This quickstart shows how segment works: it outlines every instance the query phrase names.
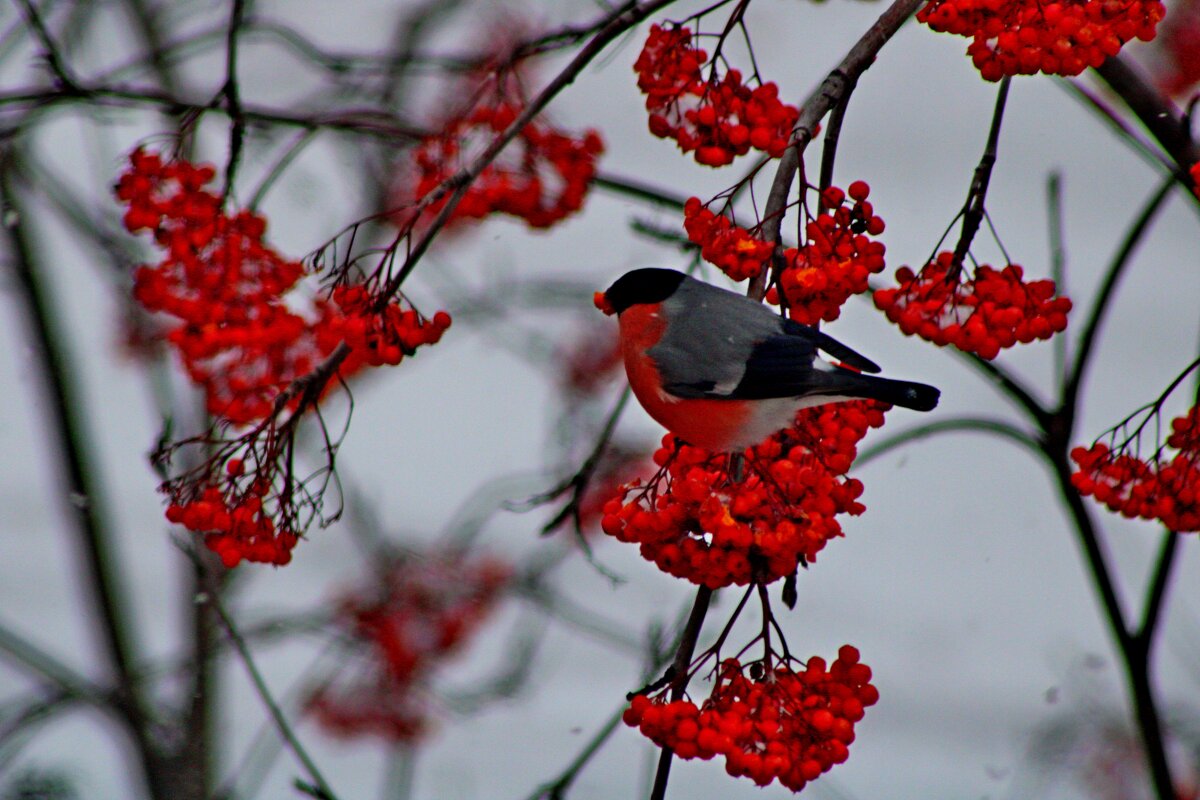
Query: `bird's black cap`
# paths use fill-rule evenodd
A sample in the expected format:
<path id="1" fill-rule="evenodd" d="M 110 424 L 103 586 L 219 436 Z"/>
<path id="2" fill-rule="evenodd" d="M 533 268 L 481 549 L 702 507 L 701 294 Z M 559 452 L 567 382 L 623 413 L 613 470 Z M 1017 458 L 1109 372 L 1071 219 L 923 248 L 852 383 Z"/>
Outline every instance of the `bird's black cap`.
<path id="1" fill-rule="evenodd" d="M 669 298 L 686 278 L 684 274 L 675 270 L 660 268 L 643 268 L 628 272 L 612 284 L 603 295 L 613 313 L 620 313 L 633 305 L 659 303 Z"/>

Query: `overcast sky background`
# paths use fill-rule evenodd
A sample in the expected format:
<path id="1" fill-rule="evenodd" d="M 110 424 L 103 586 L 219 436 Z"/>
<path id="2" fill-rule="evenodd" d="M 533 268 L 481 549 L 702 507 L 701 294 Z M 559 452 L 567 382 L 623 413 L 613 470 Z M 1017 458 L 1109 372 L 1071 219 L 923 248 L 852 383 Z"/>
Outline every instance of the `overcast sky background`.
<path id="1" fill-rule="evenodd" d="M 1037 729 L 1058 721 L 1125 709 L 1123 677 L 1075 542 L 1042 465 L 1006 441 L 956 434 L 908 447 L 851 473 L 865 482 L 866 515 L 843 521 L 846 539 L 832 542 L 799 581 L 799 604 L 784 623 L 793 652 L 831 657 L 845 641 L 859 646 L 883 697 L 859 725 L 849 760 L 805 791 L 818 798 L 1082 796 L 1068 782 L 1039 774 L 1028 749 Z M 499 476 L 537 473 L 551 466 L 558 398 L 543 366 L 513 350 L 527 328 L 564 340 L 598 316 L 583 293 L 576 309 L 453 327 L 442 343 L 357 387 L 355 419 L 338 461 L 346 478 L 391 533 L 432 542 L 474 492 Z M 986 136 L 996 89 L 980 80 L 964 55 L 966 41 L 911 24 L 887 46 L 854 95 L 843 130 L 835 184 L 864 178 L 887 225 L 888 270 L 924 260 L 962 203 Z M 145 458 L 159 428 L 143 367 L 119 354 L 117 277 L 59 228 L 49 227 L 41 240 L 87 402 L 88 416 L 144 641 L 159 655 L 170 654 L 181 613 L 175 586 L 183 574 Z M 1064 175 L 1067 290 L 1082 320 L 1103 267 L 1159 178 L 1052 80 L 1015 79 L 987 206 L 1010 254 L 1034 277 L 1048 274 L 1045 180 L 1052 169 Z M 419 754 L 415 798 L 520 798 L 562 768 L 639 680 L 639 661 L 551 622 L 523 695 L 462 722 L 446 722 Z M 8 399 L 0 434 L 0 620 L 86 673 L 91 648 L 36 372 L 21 314 L 3 276 L 0 294 L 0 389 Z M 1196 354 L 1200 280 L 1196 207 L 1175 196 L 1137 256 L 1104 332 L 1079 425 L 1081 444 L 1155 396 Z M 493 291 L 547 276 L 602 288 L 631 267 L 682 265 L 679 254 L 629 232 L 635 218 L 678 229 L 680 218 L 628 199 L 594 191 L 584 214 L 545 234 L 503 221 L 487 223 L 432 253 L 412 277 L 411 294 L 423 309 L 448 308 L 464 288 Z M 600 128 L 607 145 L 602 170 L 705 199 L 734 181 L 741 167 L 708 171 L 649 134 L 631 66 L 644 40 L 645 27 L 608 50 L 552 107 L 552 118 L 570 129 Z M 808 93 L 884 8 L 878 3 L 755 0 L 747 18 L 763 73 L 794 103 Z M 264 203 L 274 245 L 298 258 L 363 212 L 348 151 L 326 137 L 304 152 Z M 968 413 L 1017 418 L 1015 411 L 948 353 L 900 335 L 868 302 L 852 300 L 829 332 L 884 365 L 885 373 L 937 384 L 944 394 L 934 418 Z M 106 194 L 125 151 L 163 126 L 157 115 L 117 111 L 98 114 L 61 113 L 41 128 L 35 150 L 92 205 L 118 213 Z M 557 583 L 572 599 L 636 633 L 687 608 L 694 589 L 644 563 L 629 545 L 598 541 L 598 560 L 626 580 L 616 587 L 577 557 L 564 564 Z M 233 604 L 246 620 L 312 607 L 361 574 L 363 563 L 342 525 L 312 532 L 287 568 L 242 567 L 255 573 Z M 131 797 L 127 754 L 98 716 L 86 712 L 60 717 L 0 770 L 0 783 L 22 768 L 64 767 L 91 799 Z M 1191 537 L 1181 551 L 1157 653 L 1157 678 L 1164 712 L 1197 721 L 1200 639 L 1199 559 Z M 256 6 L 335 49 L 373 50 L 387 41 L 395 3 L 280 0 Z M 299 731 L 341 798 L 377 797 L 387 750 L 370 742 L 337 743 L 303 723 Z M 622 728 L 582 775 L 572 797 L 636 797 L 656 752 L 639 734 Z M 242 56 L 244 99 L 282 106 L 311 88 L 306 73 L 274 49 L 248 45 Z M 1127 608 L 1137 608 L 1159 530 L 1104 515 L 1105 534 Z M 676 763 L 668 796 L 700 798 L 784 797 L 787 790 L 727 778 L 720 763 Z M 221 743 L 231 765 L 261 728 L 263 713 L 239 663 L 229 661 Z M 495 671 L 510 631 L 526 629 L 531 612 L 515 603 L 506 606 L 445 681 L 458 688 Z M 547 512 L 498 515 L 483 531 L 481 545 L 516 558 L 562 544 L 536 536 Z M 282 695 L 309 668 L 319 643 L 302 639 L 258 651 L 269 685 Z M 1000 359 L 1048 396 L 1053 362 L 1049 343 L 1007 351 Z M 594 3 L 526 3 L 546 25 L 594 17 Z M 94 31 L 91 68 L 113 62 L 127 40 L 115 18 L 111 30 Z M 436 46 L 461 53 L 485 4 L 470 4 Z M 259 796 L 288 797 L 299 768 L 285 754 Z M 661 430 L 633 406 L 621 422 L 621 435 L 654 443 Z M 211 92 L 221 83 L 220 54 L 193 69 L 193 84 Z M 255 185 L 273 151 L 253 144 L 247 152 L 244 187 Z M 207 158 L 223 164 L 226 135 L 215 120 L 201 144 Z M 22 675 L 0 663 L 0 698 L 13 698 L 30 686 Z M 29 61 L 10 58 L 0 83 L 9 89 L 29 81 Z M 925 421 L 910 411 L 891 412 L 884 434 Z M 723 592 L 708 620 L 718 630 L 737 596 Z M 222 3 L 194 2 L 197 21 L 221 18 Z M 989 264 L 1001 257 L 984 232 L 973 252 Z M 1188 404 L 1182 391 L 1165 410 L 1176 417 Z M 669 12 L 679 19 L 701 5 L 684 3 Z M 557 57 L 540 72 L 544 81 L 565 61 Z M 15 24 L 13 6 L 2 7 L 0 24 Z"/>

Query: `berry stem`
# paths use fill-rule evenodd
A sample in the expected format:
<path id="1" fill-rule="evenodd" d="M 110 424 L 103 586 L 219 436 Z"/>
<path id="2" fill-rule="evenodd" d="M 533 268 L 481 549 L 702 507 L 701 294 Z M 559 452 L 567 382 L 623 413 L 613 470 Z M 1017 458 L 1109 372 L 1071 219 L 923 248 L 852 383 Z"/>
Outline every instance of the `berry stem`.
<path id="1" fill-rule="evenodd" d="M 693 606 L 681 637 L 678 649 L 670 669 L 672 677 L 671 700 L 676 701 L 683 697 L 690 677 L 689 669 L 702 626 L 710 604 L 713 590 L 702 585 L 698 590 Z M 664 800 L 673 756 L 673 749 L 664 747 L 661 752 L 653 786 L 649 800 Z"/>
<path id="2" fill-rule="evenodd" d="M 812 139 L 819 121 L 853 89 L 859 77 L 873 62 L 881 49 L 925 0 L 895 0 L 862 36 L 840 62 L 802 104 L 800 116 L 791 134 L 789 145 L 782 156 L 770 189 L 763 217 L 764 223 L 763 240 L 780 245 L 783 218 L 794 177 L 799 169 L 803 153 Z M 766 290 L 768 275 L 766 270 L 750 284 L 749 296 L 761 300 Z"/>
<path id="3" fill-rule="evenodd" d="M 496 137 L 470 165 L 443 182 L 441 186 L 423 197 L 420 205 L 424 207 L 438 201 L 449 192 L 450 196 L 428 228 L 411 249 L 399 271 L 388 280 L 382 294 L 386 298 L 393 297 L 427 250 L 438 233 L 445 225 L 475 179 L 500 153 L 559 93 L 573 82 L 588 64 L 616 38 L 674 0 L 647 0 L 646 2 L 625 4 L 611 14 L 607 22 L 561 71 L 538 93 L 504 131 Z"/>
<path id="4" fill-rule="evenodd" d="M 1190 166 L 1200 160 L 1200 149 L 1190 136 L 1187 120 L 1176 106 L 1165 98 L 1147 82 L 1143 76 L 1124 58 L 1118 55 L 1108 59 L 1095 71 L 1138 117 L 1179 168 L 1175 177 L 1190 191 L 1193 184 L 1187 172 Z"/>
<path id="5" fill-rule="evenodd" d="M 966 201 L 962 211 L 963 222 L 960 236 L 953 253 L 952 268 L 947 274 L 946 281 L 952 283 L 958 280 L 963 261 L 986 213 L 985 202 L 991 176 L 997 157 L 999 138 L 1011 77 L 1006 75 L 1000 83 L 988 137 L 983 154 L 976 168 Z"/>

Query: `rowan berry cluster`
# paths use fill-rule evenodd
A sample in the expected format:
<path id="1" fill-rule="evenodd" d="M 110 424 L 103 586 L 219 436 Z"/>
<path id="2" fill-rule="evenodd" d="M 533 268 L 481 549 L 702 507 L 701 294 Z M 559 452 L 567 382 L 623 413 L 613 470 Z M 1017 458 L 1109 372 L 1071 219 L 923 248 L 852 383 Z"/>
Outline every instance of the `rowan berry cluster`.
<path id="1" fill-rule="evenodd" d="M 686 27 L 654 25 L 634 67 L 638 75 L 638 87 L 646 96 L 650 132 L 656 137 L 674 139 L 683 153 L 693 152 L 697 163 L 714 167 L 726 165 L 753 148 L 777 158 L 785 151 L 792 128 L 799 117 L 799 110 L 779 100 L 777 85 L 770 81 L 752 88 L 744 83 L 740 71 L 731 69 L 718 77 L 709 62 L 708 52 L 694 46 L 692 32 Z M 702 77 L 704 71 L 710 72 L 709 80 Z"/>
<path id="2" fill-rule="evenodd" d="M 684 228 L 690 241 L 700 246 L 702 258 L 716 266 L 735 281 L 757 278 L 766 266 L 774 248 L 772 244 L 763 240 L 750 231 L 737 226 L 727 215 L 714 213 L 695 196 L 686 201 L 684 212 Z"/>
<path id="3" fill-rule="evenodd" d="M 352 374 L 362 366 L 396 365 L 406 356 L 412 356 L 419 346 L 437 343 L 451 324 L 451 317 L 444 311 L 438 311 L 428 320 L 411 308 L 405 308 L 398 303 L 389 303 L 381 306 L 378 294 L 365 285 L 338 285 L 331 290 L 330 299 L 338 313 L 329 315 L 315 330 L 322 349 L 344 341 L 352 350 L 340 369 L 343 374 Z"/>
<path id="4" fill-rule="evenodd" d="M 916 335 L 940 346 L 951 345 L 989 360 L 994 359 L 1000 351 L 1018 344 L 1047 339 L 1065 329 L 1072 303 L 1069 298 L 1055 295 L 1055 282 L 1047 279 L 1026 282 L 1021 266 L 1009 265 L 1000 271 L 981 264 L 970 279 L 962 279 L 962 270 L 954 267 L 952 253 L 942 252 L 918 273 L 905 266 L 895 272 L 899 287 L 875 290 L 875 305 L 907 335 Z"/>
<path id="5" fill-rule="evenodd" d="M 530 122 L 492 163 L 485 167 L 467 190 L 447 221 L 447 226 L 502 213 L 522 219 L 532 228 L 547 228 L 580 209 L 596 173 L 596 161 L 605 149 L 598 133 L 592 129 L 574 137 L 536 119 Z M 449 199 L 449 192 L 424 206 L 421 202 L 462 170 L 519 116 L 522 106 L 499 100 L 474 108 L 445 122 L 440 132 L 423 140 L 414 150 L 395 190 L 394 203 L 414 207 L 400 212 L 394 220 L 403 228 L 434 217 Z"/>
<path id="6" fill-rule="evenodd" d="M 288 450 L 273 419 L 283 407 L 297 410 L 302 402 L 312 402 L 336 381 L 330 380 L 311 393 L 293 389 L 344 342 L 350 349 L 336 371 L 343 379 L 366 365 L 395 364 L 421 345 L 437 342 L 451 322 L 444 311 L 427 320 L 398 300 L 387 302 L 372 287 L 342 284 L 333 289 L 331 297 L 305 300 L 299 287 L 307 272 L 301 263 L 284 259 L 264 241 L 266 220 L 248 211 L 225 213 L 220 196 L 204 189 L 216 177 L 214 168 L 178 160 L 166 162 L 157 154 L 139 149 L 130 154 L 130 168 L 120 176 L 115 193 L 127 206 L 123 221 L 130 232 L 150 231 L 163 256 L 158 263 L 137 268 L 132 295 L 147 311 L 163 313 L 175 320 L 165 335 L 191 378 L 205 393 L 208 412 L 228 426 L 260 425 L 191 471 L 163 485 L 170 498 L 167 518 L 205 536 L 205 543 L 231 568 L 244 560 L 281 565 L 289 561 L 300 531 L 298 504 L 317 505 L 293 479 L 291 469 L 281 466 Z"/>
<path id="7" fill-rule="evenodd" d="M 396 301 L 384 303 L 363 287 L 340 287 L 331 299 L 313 299 L 301 314 L 298 284 L 307 272 L 301 263 L 284 259 L 263 241 L 266 220 L 248 211 L 226 214 L 219 196 L 203 189 L 216 176 L 213 167 L 179 160 L 164 163 L 159 155 L 139 149 L 130 154 L 130 169 L 120 177 L 115 193 L 128 207 L 123 220 L 131 232 L 149 231 L 163 255 L 159 264 L 141 266 L 135 274 L 133 296 L 146 310 L 168 314 L 178 321 L 165 336 L 180 356 L 191 379 L 205 391 L 209 414 L 242 426 L 274 414 L 276 398 L 296 380 L 307 375 L 344 340 L 354 349 L 340 371 L 344 377 L 363 364 L 398 363 L 397 354 L 409 354 L 420 344 L 435 343 L 450 323 L 444 311 L 428 322 Z"/>
<path id="8" fill-rule="evenodd" d="M 235 480 L 221 486 L 208 485 L 192 500 L 175 499 L 167 508 L 166 517 L 170 522 L 182 525 L 191 531 L 205 535 L 205 545 L 218 556 L 227 568 L 234 568 L 243 560 L 280 566 L 288 564 L 299 537 L 288 525 L 277 526 L 272 515 L 264 505 L 264 499 L 270 501 L 270 485 L 261 481 L 252 481 L 247 489 L 240 491 Z M 241 468 L 241 461 L 230 460 L 235 470 Z"/>
<path id="9" fill-rule="evenodd" d="M 811 564 L 828 541 L 842 534 L 837 514 L 860 515 L 865 508 L 858 500 L 864 488 L 859 480 L 844 477 L 856 454 L 856 447 L 869 428 L 882 426 L 884 406 L 867 400 L 802 409 L 794 426 L 747 450 L 742 476 L 730 475 L 730 457 L 685 445 L 668 434 L 653 458 L 663 468 L 647 486 L 638 481 L 623 485 L 616 496 L 605 505 L 601 528 L 616 539 L 639 544 L 641 555 L 667 573 L 712 588 L 770 582 L 794 573 L 802 559 Z"/>
<path id="10" fill-rule="evenodd" d="M 885 268 L 885 245 L 869 237 L 881 234 L 885 228 L 884 220 L 874 213 L 873 204 L 867 199 L 871 189 L 865 181 L 854 181 L 845 192 L 836 187 L 829 187 L 823 192 L 820 212 L 806 223 L 806 243 L 798 248 L 790 248 L 784 251 L 785 267 L 779 277 L 778 285 L 767 292 L 768 303 L 779 304 L 782 296 L 792 320 L 809 325 L 837 319 L 842 306 L 850 296 L 867 291 L 869 277 Z"/>
<path id="11" fill-rule="evenodd" d="M 1184 415 L 1173 420 L 1166 446 L 1178 451 L 1171 457 L 1165 457 L 1161 450 L 1148 460 L 1143 460 L 1123 447 L 1113 448 L 1099 441 L 1088 448 L 1078 446 L 1072 450 L 1071 457 L 1079 467 L 1072 477 L 1072 484 L 1081 495 L 1093 497 L 1113 511 L 1129 518 L 1157 519 L 1169 530 L 1176 532 L 1200 532 L 1200 406 L 1194 406 Z"/>
<path id="12" fill-rule="evenodd" d="M 394 741 L 413 741 L 427 731 L 432 707 L 426 691 L 433 673 L 470 638 L 493 610 L 512 574 L 508 565 L 492 559 L 463 559 L 461 553 L 441 553 L 422 558 L 411 556 L 400 561 L 383 582 L 345 596 L 339 604 L 338 621 L 366 661 L 364 674 L 338 686 L 332 682 L 313 691 L 305 706 L 323 728 L 338 736 L 376 735 Z"/>
<path id="13" fill-rule="evenodd" d="M 635 694 L 622 720 L 659 745 L 686 759 L 724 757 L 726 772 L 735 777 L 748 777 L 761 787 L 775 780 L 795 793 L 848 757 L 848 747 L 855 739 L 854 725 L 864 717 L 864 709 L 876 703 L 880 694 L 870 682 L 872 670 L 861 662 L 857 648 L 844 644 L 832 666 L 816 655 L 808 660 L 806 667 L 795 671 L 782 664 L 769 669 L 759 662 L 744 666 L 733 658 L 721 663 L 710 697 L 698 707 L 689 700 L 668 701 L 666 689 L 657 697 Z"/>
<path id="14" fill-rule="evenodd" d="M 1154 38 L 1157 25 L 1165 14 L 1165 5 L 1158 0 L 1061 0 L 1047 3 L 1028 0 L 932 0 L 917 13 L 917 19 L 936 31 L 957 34 L 973 38 L 967 51 L 984 80 L 997 81 L 1006 76 L 1041 73 L 1065 76 L 1076 76 L 1089 67 L 1098 67 L 1107 59 L 1117 54 L 1124 44 L 1136 38 L 1147 42 Z"/>

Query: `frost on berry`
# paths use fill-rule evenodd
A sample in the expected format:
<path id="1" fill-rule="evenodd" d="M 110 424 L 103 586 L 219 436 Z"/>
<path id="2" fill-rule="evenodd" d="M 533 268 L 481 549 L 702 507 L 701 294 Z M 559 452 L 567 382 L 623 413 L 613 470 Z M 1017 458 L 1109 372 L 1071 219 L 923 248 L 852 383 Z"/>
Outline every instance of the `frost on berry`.
<path id="1" fill-rule="evenodd" d="M 1124 44 L 1135 39 L 1148 41 L 1154 38 L 1157 25 L 1165 14 L 1165 5 L 1157 0 L 1061 0 L 1055 3 L 1036 0 L 931 0 L 917 14 L 917 19 L 936 31 L 962 35 L 973 39 L 967 50 L 984 80 L 997 81 L 1005 76 L 1043 74 L 1074 76 L 1091 67 L 1097 67 L 1119 52 Z"/>
<path id="2" fill-rule="evenodd" d="M 951 345 L 989 360 L 994 359 L 1000 351 L 1018 344 L 1047 339 L 1065 329 L 1072 304 L 1069 298 L 1055 295 L 1055 283 L 1048 279 L 1026 282 L 1021 266 L 1011 264 L 1000 270 L 981 264 L 970 278 L 954 266 L 952 253 L 942 252 L 918 273 L 905 266 L 895 272 L 899 287 L 876 290 L 874 294 L 875 305 L 907 335 L 916 335 L 940 346 Z"/>
<path id="3" fill-rule="evenodd" d="M 708 53 L 694 45 L 692 31 L 686 27 L 654 25 L 634 66 L 639 88 L 646 97 L 650 133 L 657 137 L 674 139 L 683 153 L 693 153 L 697 163 L 713 167 L 724 166 L 753 148 L 776 158 L 782 155 L 799 114 L 795 107 L 785 104 L 778 98 L 778 87 L 771 81 L 752 87 L 745 83 L 739 69 L 729 69 L 721 75 L 709 61 Z"/>
<path id="4" fill-rule="evenodd" d="M 1200 404 L 1194 405 L 1183 415 L 1172 420 L 1167 438 L 1148 458 L 1142 458 L 1139 449 L 1143 433 L 1152 426 L 1156 429 L 1164 396 L 1140 415 L 1135 414 L 1110 431 L 1109 435 L 1087 447 L 1075 447 L 1069 455 L 1079 467 L 1072 476 L 1072 484 L 1081 495 L 1089 496 L 1124 517 L 1159 521 L 1167 529 L 1176 532 L 1200 532 Z M 1184 375 L 1196 367 L 1196 362 Z"/>
<path id="5" fill-rule="evenodd" d="M 342 737 L 373 735 L 395 742 L 413 742 L 428 732 L 436 707 L 429 686 L 438 669 L 464 646 L 492 612 L 512 576 L 510 566 L 487 557 L 464 558 L 459 552 L 437 552 L 424 555 L 406 554 L 370 584 L 345 594 L 337 604 L 335 623 L 350 645 L 346 662 L 352 666 L 315 689 L 306 700 L 306 710 L 326 732 Z"/>
<path id="6" fill-rule="evenodd" d="M 426 319 L 402 299 L 390 299 L 377 284 L 337 284 L 324 296 L 311 297 L 301 282 L 311 273 L 302 263 L 284 258 L 265 242 L 266 219 L 249 211 L 225 212 L 222 198 L 205 188 L 216 177 L 214 168 L 178 160 L 166 162 L 158 154 L 135 149 L 114 191 L 127 208 L 123 223 L 131 233 L 149 232 L 160 259 L 136 269 L 132 297 L 147 311 L 168 319 L 163 338 L 178 357 L 189 378 L 204 392 L 207 410 L 222 432 L 167 446 L 161 455 L 164 462 L 179 446 L 198 445 L 202 452 L 189 454 L 199 465 L 163 484 L 170 499 L 168 518 L 205 537 L 206 544 L 230 567 L 244 560 L 284 565 L 304 527 L 321 509 L 320 491 L 310 491 L 310 479 L 296 475 L 292 448 L 297 419 L 317 405 L 328 389 L 366 366 L 396 364 L 419 347 L 437 342 L 451 323 L 445 311 Z M 317 472 L 318 487 L 332 469 L 332 444 L 328 468 Z"/>
<path id="7" fill-rule="evenodd" d="M 814 655 L 802 668 L 759 662 L 743 665 L 736 659 L 727 659 L 718 666 L 711 696 L 698 706 L 690 700 L 669 701 L 666 690 L 657 695 L 636 694 L 623 715 L 623 721 L 663 748 L 671 748 L 676 756 L 686 759 L 723 757 L 726 771 L 734 777 L 746 777 L 763 787 L 775 781 L 796 793 L 849 756 L 849 746 L 855 739 L 855 725 L 864 717 L 864 709 L 876 703 L 880 695 L 871 682 L 871 669 L 860 661 L 857 649 L 845 644 L 832 664 Z"/>
<path id="8" fill-rule="evenodd" d="M 869 401 L 853 401 L 799 411 L 794 426 L 747 450 L 742 476 L 730 475 L 731 460 L 727 454 L 713 454 L 666 437 L 654 460 L 663 467 L 645 486 L 639 481 L 623 485 L 606 507 L 601 529 L 618 540 L 639 544 L 641 555 L 667 573 L 711 588 L 769 582 L 793 574 L 801 562 L 812 563 L 828 541 L 842 535 L 837 514 L 862 514 L 862 483 L 845 475 L 857 453 L 857 444 L 870 428 L 882 426 L 885 406 Z"/>

